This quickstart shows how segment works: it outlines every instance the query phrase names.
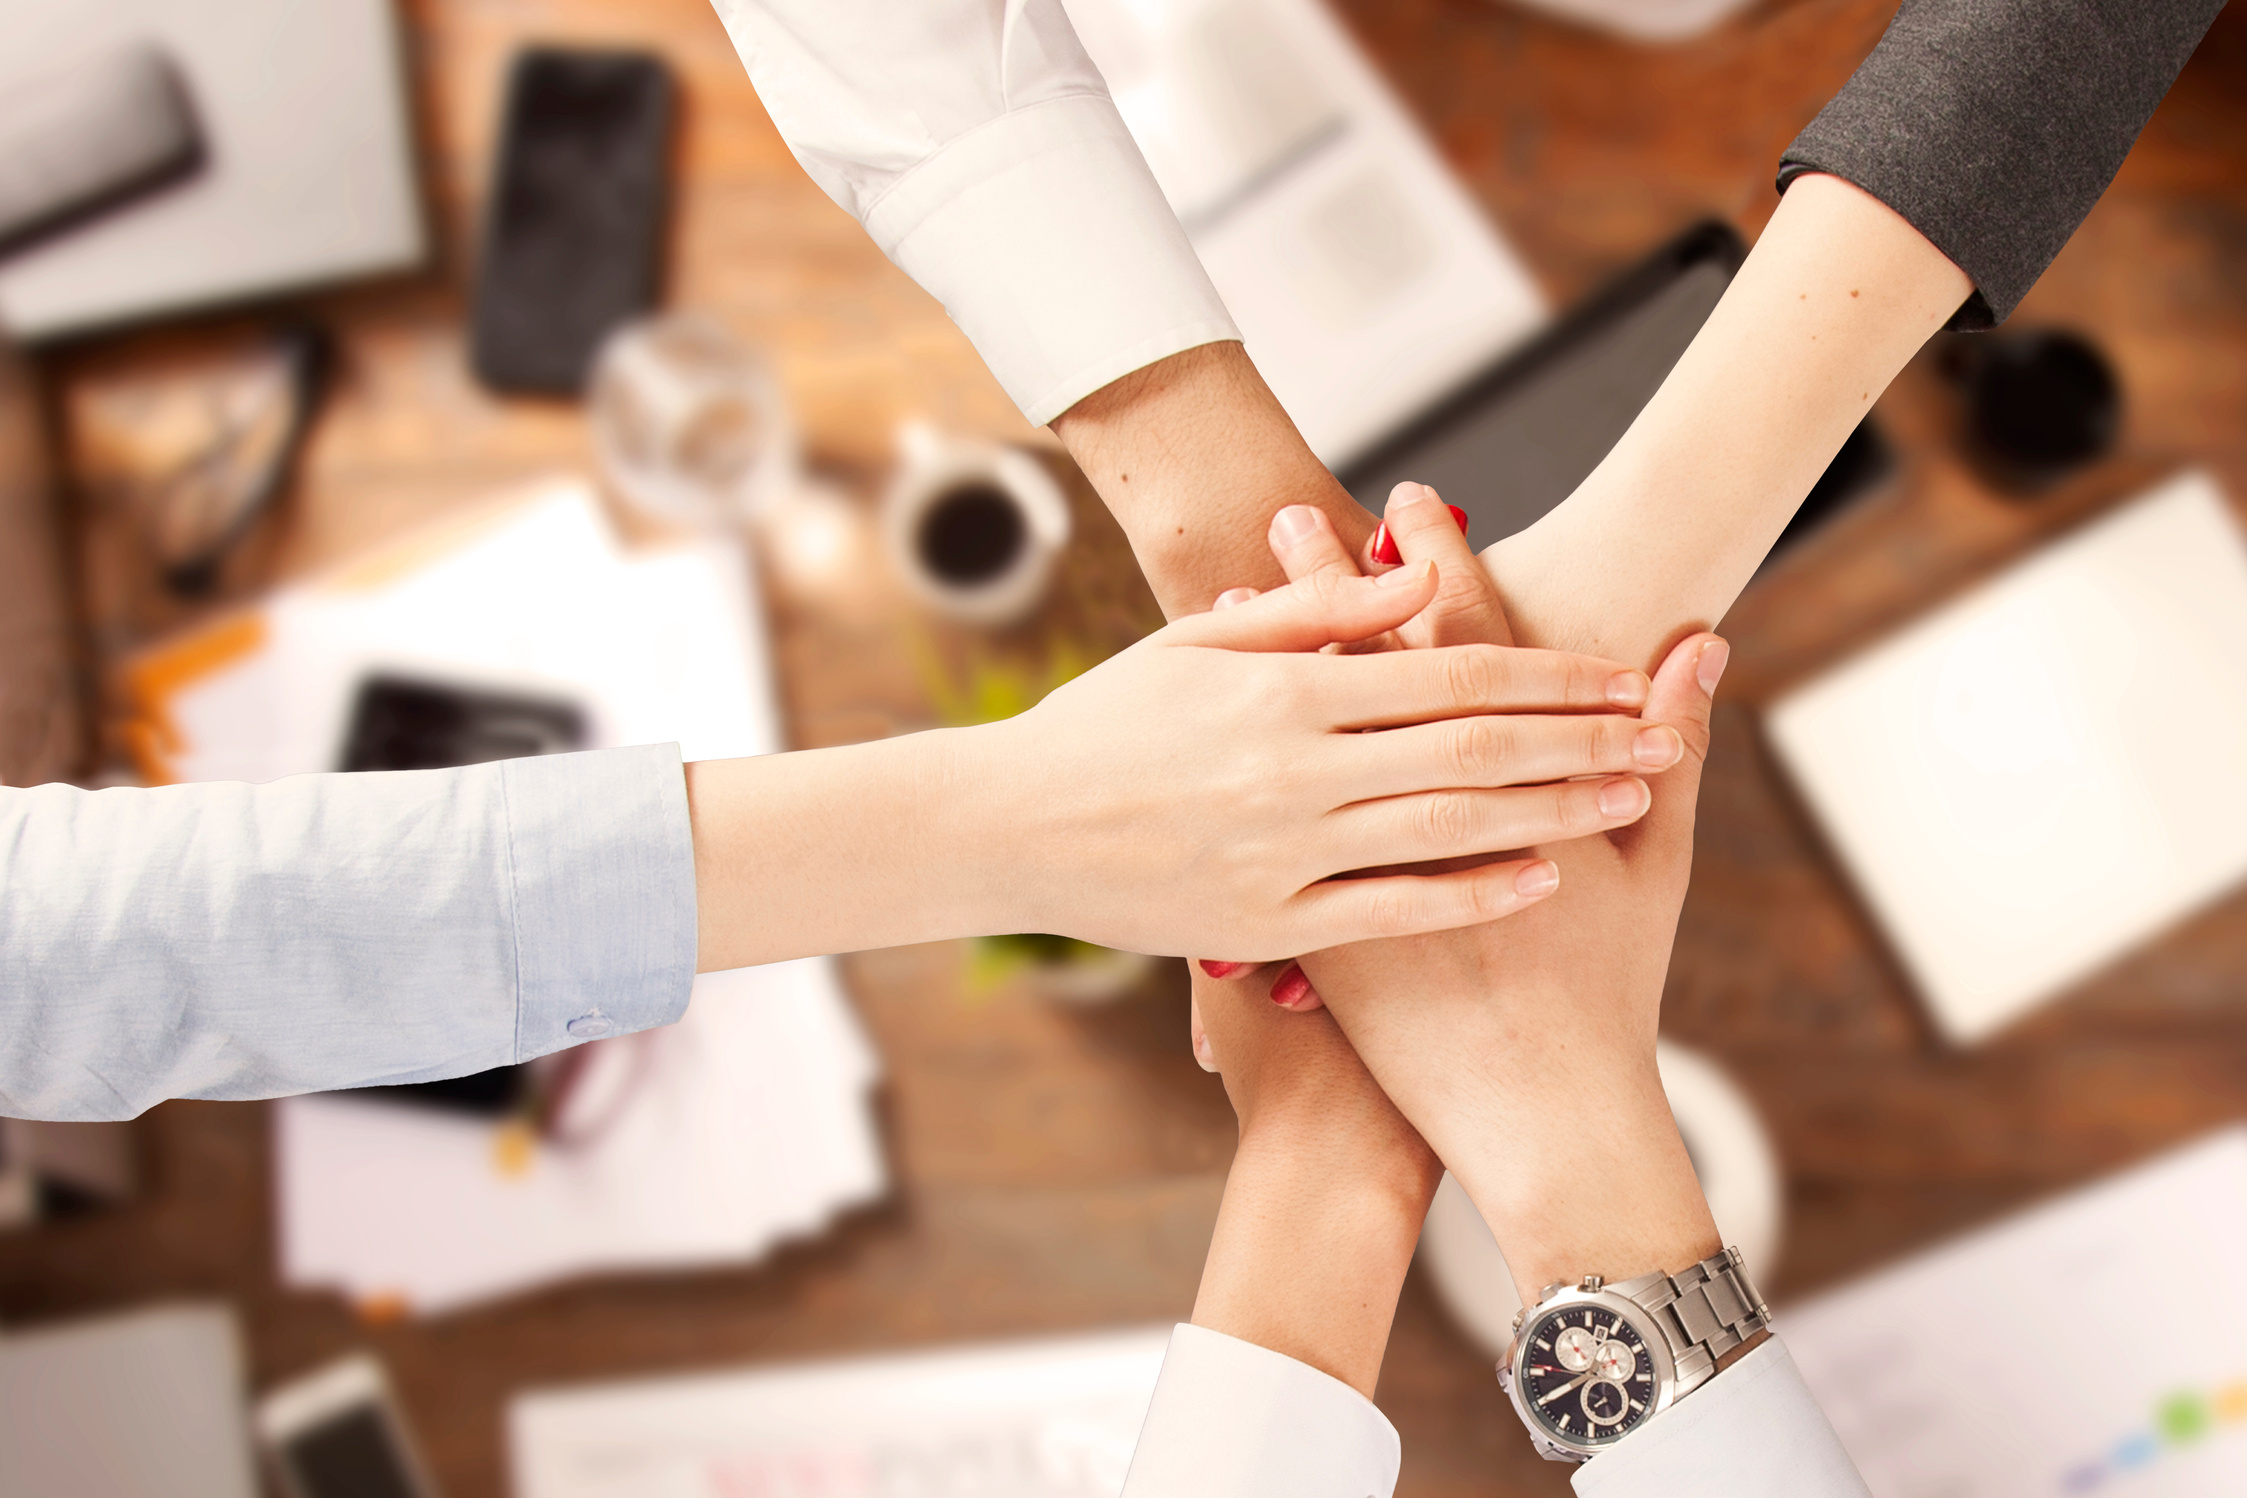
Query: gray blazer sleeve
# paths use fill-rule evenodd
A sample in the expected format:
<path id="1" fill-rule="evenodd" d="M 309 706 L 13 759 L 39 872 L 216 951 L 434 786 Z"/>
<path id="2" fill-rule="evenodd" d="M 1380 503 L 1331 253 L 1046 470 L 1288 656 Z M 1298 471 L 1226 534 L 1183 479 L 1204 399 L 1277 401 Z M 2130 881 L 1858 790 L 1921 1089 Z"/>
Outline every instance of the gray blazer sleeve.
<path id="1" fill-rule="evenodd" d="M 2008 316 L 2103 194 L 2141 130 L 2223 5 L 2223 0 L 1906 0 L 1881 41 L 1840 92 L 1785 151 L 1778 181 L 1781 192 L 1803 171 L 1826 172 L 1849 180 L 1894 208 L 1971 277 L 1977 289 L 1951 320 L 1951 328 L 1988 328 Z"/>
<path id="2" fill-rule="evenodd" d="M 127 1118 L 171 1096 L 230 1099 L 445 1078 L 526 1060 L 577 1042 L 674 1021 L 686 1007 L 696 959 L 696 912 L 691 833 L 678 747 L 665 745 L 500 762 L 454 770 L 301 776 L 258 786 L 211 783 L 151 789 L 0 788 L 0 1115 L 61 1120 Z"/>

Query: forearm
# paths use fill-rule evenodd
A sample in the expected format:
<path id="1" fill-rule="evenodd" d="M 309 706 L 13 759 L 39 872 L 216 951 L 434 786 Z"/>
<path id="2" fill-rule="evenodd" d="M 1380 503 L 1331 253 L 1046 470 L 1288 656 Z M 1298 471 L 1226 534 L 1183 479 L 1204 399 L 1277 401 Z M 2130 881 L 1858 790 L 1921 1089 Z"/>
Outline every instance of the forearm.
<path id="1" fill-rule="evenodd" d="M 1426 1147 L 1336 1131 L 1307 1120 L 1304 1129 L 1262 1125 L 1246 1129 L 1231 1170 L 1192 1317 L 1193 1323 L 1281 1352 L 1372 1396 L 1400 1292 L 1441 1169 Z"/>
<path id="2" fill-rule="evenodd" d="M 689 764 L 685 767 L 696 885 L 698 970 L 707 971 L 988 932 L 1004 924 L 1005 889 L 981 851 L 988 839 L 968 801 L 973 789 L 959 769 L 982 729 L 917 734 L 846 747 Z"/>
<path id="3" fill-rule="evenodd" d="M 1370 536 L 1375 523 L 1309 450 L 1237 341 L 1205 344 L 1147 366 L 1095 392 L 1055 418 L 1052 427 L 1123 527 L 1163 609 L 1171 617 L 1207 610 L 1216 594 L 1236 586 L 1270 588 L 1285 581 L 1265 539 L 1271 516 L 1287 504 L 1309 504 L 1330 516 L 1346 545 L 1356 549 Z"/>
<path id="4" fill-rule="evenodd" d="M 1521 643 L 1581 650 L 1631 662 L 1655 660 L 1670 641 L 1721 618 L 1835 453 L 1887 384 L 1972 290 L 1965 274 L 1885 204 L 1836 177 L 1815 175 L 1796 181 L 1711 317 L 1624 437 L 1567 501 L 1535 525 L 1483 553 Z"/>

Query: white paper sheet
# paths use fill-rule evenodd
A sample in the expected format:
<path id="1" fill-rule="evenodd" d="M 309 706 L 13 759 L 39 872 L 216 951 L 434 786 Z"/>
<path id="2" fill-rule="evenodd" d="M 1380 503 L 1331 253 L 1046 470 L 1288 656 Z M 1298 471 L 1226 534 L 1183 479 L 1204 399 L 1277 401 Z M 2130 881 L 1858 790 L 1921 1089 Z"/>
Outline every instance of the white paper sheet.
<path id="1" fill-rule="evenodd" d="M 1111 1498 L 1121 1488 L 1170 1335 L 1167 1327 L 520 1394 L 508 1412 L 514 1498 L 742 1498 L 895 1498 L 908 1494 L 971 1494 L 978 1498 Z"/>
<path id="2" fill-rule="evenodd" d="M 2222 493 L 2206 475 L 2188 474 L 2079 531 L 1778 701 L 1766 720 L 1771 740 L 1949 1037 L 1966 1043 L 1982 1038 L 2247 878 L 2247 785 L 2239 746 L 2247 743 L 2247 542 Z"/>
<path id="3" fill-rule="evenodd" d="M 2247 1128 L 2234 1126 L 2185 1149 L 1801 1306 L 1781 1308 L 1775 1325 L 1877 1498 L 2063 1498 L 2092 1493 L 2141 1498 L 2204 1498 L 2247 1492 Z"/>
<path id="4" fill-rule="evenodd" d="M 1067 0 L 1067 9 L 1159 183 L 1244 335 L 1246 349 L 1314 452 L 1332 467 L 1373 446 L 1545 321 L 1544 299 L 1524 265 L 1453 176 L 1376 70 L 1321 0 Z"/>

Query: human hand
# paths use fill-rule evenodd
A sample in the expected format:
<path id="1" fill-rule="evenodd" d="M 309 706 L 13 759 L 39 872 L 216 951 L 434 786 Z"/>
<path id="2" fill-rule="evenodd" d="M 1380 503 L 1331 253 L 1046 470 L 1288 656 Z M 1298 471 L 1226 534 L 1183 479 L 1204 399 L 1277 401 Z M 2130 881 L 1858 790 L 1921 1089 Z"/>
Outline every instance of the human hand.
<path id="1" fill-rule="evenodd" d="M 1492 1226 L 1526 1299 L 1551 1280 L 1599 1271 L 1620 1278 L 1657 1266 L 1679 1269 L 1716 1248 L 1714 1233 L 1653 1066 L 1662 981 L 1690 867 L 1694 801 L 1706 747 L 1710 696 L 1727 654 L 1722 640 L 1700 633 L 1675 646 L 1654 678 L 1644 718 L 1679 730 L 1685 761 L 1653 782 L 1653 807 L 1632 827 L 1536 850 L 1562 868 L 1561 892 L 1505 925 L 1330 948 L 1303 958 L 1300 973 L 1282 972 L 1275 995 L 1303 1007 L 1314 983 L 1374 1076 L 1458 1177 Z M 1428 490 L 1401 485 L 1387 516 L 1408 564 L 1433 560 L 1479 622 L 1498 605 L 1484 573 Z M 1358 566 L 1329 531 L 1313 526 L 1291 545 L 1275 525 L 1275 546 L 1291 578 L 1347 574 Z M 1447 639 L 1441 603 L 1419 627 Z"/>
<path id="2" fill-rule="evenodd" d="M 1335 881 L 1344 871 L 1494 852 L 1628 824 L 1650 801 L 1641 775 L 1677 761 L 1684 749 L 1673 731 L 1623 715 L 1645 699 L 1643 674 L 1592 658 L 1479 646 L 1361 656 L 1317 654 L 1319 647 L 1389 631 L 1420 611 L 1439 590 L 1433 567 L 1406 568 L 1377 581 L 1335 573 L 1174 624 L 1059 690 L 1023 716 L 957 735 L 930 795 L 956 807 L 955 899 L 1035 928 L 1153 953 L 1219 950 L 1251 958 L 1277 957 L 1334 940 L 1437 930 L 1509 916 L 1550 891 L 1551 869 L 1532 857 L 1454 870 Z"/>
<path id="3" fill-rule="evenodd" d="M 1208 1029 L 1196 1028 L 1196 1054 L 1206 1068 L 1219 1071 L 1240 1121 L 1240 1135 L 1192 1317 L 1194 1323 L 1282 1352 L 1372 1395 L 1398 1295 L 1441 1171 L 1433 1153 L 1382 1092 L 1329 1015 L 1290 1016 L 1269 1002 L 1257 983 L 1217 984 L 1196 976 L 1197 997 L 1206 1008 Z"/>

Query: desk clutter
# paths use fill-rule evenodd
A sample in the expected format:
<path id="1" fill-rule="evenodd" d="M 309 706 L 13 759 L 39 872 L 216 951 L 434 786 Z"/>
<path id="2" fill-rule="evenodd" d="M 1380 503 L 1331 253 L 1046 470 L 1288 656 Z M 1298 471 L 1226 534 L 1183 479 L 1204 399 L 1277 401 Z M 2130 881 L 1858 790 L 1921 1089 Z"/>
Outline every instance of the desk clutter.
<path id="1" fill-rule="evenodd" d="M 534 1130 L 502 1078 L 284 1100 L 275 1106 L 276 1212 L 283 1283 L 335 1291 L 364 1306 L 433 1315 L 587 1272 L 747 1263 L 880 1195 L 888 1183 L 869 1099 L 881 1068 L 826 958 L 702 976 L 680 1025 L 565 1052 L 578 1068 Z M 561 478 L 497 500 L 463 521 L 416 534 L 140 655 L 125 672 L 139 710 L 133 736 L 149 781 L 262 780 L 319 770 L 416 768 L 572 748 L 677 741 L 688 759 L 762 754 L 780 747 L 763 620 L 741 544 L 718 535 L 634 552 L 623 547 L 585 484 Z"/>
<path id="2" fill-rule="evenodd" d="M 705 0 L 409 6 L 390 0 L 20 0 L 0 60 L 0 156 L 54 166 L 0 185 L 0 373 L 0 781 L 67 776 L 89 736 L 68 682 L 102 683 L 101 739 L 147 784 L 437 766 L 657 740 L 701 758 L 780 749 L 779 670 L 809 743 L 1010 715 L 1144 626 L 1121 539 L 1052 449 L 1027 447 L 964 342 L 787 160 Z M 2230 430 L 2162 422 L 2156 404 L 2230 380 L 2244 330 L 2144 290 L 2234 268 L 2236 245 L 2186 236 L 2222 182 L 2149 133 L 2167 161 L 2120 204 L 2145 265 L 2029 303 L 2007 330 L 1944 343 L 1859 426 L 1767 563 L 1861 605 L 1834 554 L 1868 534 L 1909 535 L 1874 638 L 1832 636 L 1775 698 L 1740 690 L 1805 633 L 1742 608 L 1718 739 L 1755 717 L 1770 753 L 1711 760 L 1697 916 L 1733 945 L 1684 957 L 1665 1017 L 1706 1054 L 1664 1041 L 1661 1077 L 1720 1227 L 1776 1290 L 1780 1330 L 1879 1498 L 2247 1492 L 2247 1144 L 2159 1068 L 2189 1044 L 2228 1064 L 2239 944 L 2160 952 L 2201 1006 L 2187 1015 L 2154 984 L 2128 1027 L 2057 1005 L 2247 879 L 2247 798 L 2211 757 L 2247 741 L 2247 567 Z M 250 1498 L 260 1463 L 298 1498 L 746 1498 L 1113 1498 L 1175 1315 L 1184 1314 L 1234 1127 L 1215 1083 L 1191 1069 L 1174 966 L 1032 933 L 937 954 L 868 954 L 841 978 L 826 958 L 702 976 L 681 1024 L 438 1085 L 167 1110 L 131 1125 L 0 1129 L 0 1492 Z M 1067 0 L 1072 19 L 1266 378 L 1322 460 L 1367 504 L 1405 477 L 1436 483 L 1490 545 L 1561 503 L 1636 417 L 1740 268 L 1784 101 L 1863 54 L 1854 11 L 1705 0 L 1526 0 L 1386 10 L 1311 0 Z M 1494 1465 L 1487 1423 L 1514 1437 L 1488 1372 L 1517 1308 L 1489 1225 L 1448 1178 L 1428 1218 L 1382 1398 L 1407 1431 L 1404 1493 L 1531 1490 L 1552 1473 Z M 2114 453 L 2194 464 L 1942 603 L 1925 589 L 2087 495 L 2062 483 Z M 121 624 L 53 592 L 100 512 L 131 528 L 152 606 Z M 434 525 L 260 593 L 300 519 L 313 545 L 383 527 L 351 507 L 460 489 L 478 491 Z M 2072 1181 L 2119 1138 L 2147 1160 L 1962 1237 L 2020 1182 Z M 40 453 L 42 412 L 66 440 L 60 503 Z M 140 1303 L 165 1285 L 205 1284 L 227 1303 Z"/>

